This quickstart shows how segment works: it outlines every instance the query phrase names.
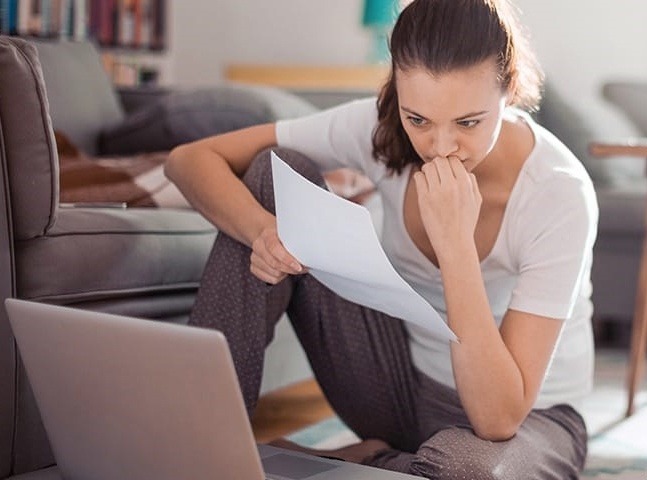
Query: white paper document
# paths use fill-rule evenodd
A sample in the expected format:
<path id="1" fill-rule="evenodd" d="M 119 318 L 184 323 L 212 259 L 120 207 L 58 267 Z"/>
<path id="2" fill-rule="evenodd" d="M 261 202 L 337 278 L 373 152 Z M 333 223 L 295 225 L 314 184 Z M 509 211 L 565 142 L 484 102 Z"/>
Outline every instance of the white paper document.
<path id="1" fill-rule="evenodd" d="M 272 168 L 278 235 L 287 250 L 304 265 L 315 278 L 342 297 L 350 301 L 375 309 L 425 328 L 439 339 L 455 341 L 456 337 L 434 308 L 399 275 L 389 261 L 380 243 L 369 213 L 366 208 L 342 198 L 312 183 L 296 172 L 272 152 Z"/>

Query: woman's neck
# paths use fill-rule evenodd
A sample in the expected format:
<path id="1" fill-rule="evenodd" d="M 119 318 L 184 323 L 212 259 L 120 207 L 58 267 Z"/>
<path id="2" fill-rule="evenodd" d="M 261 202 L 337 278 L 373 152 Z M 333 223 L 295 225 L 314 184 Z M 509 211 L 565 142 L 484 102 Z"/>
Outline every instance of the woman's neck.
<path id="1" fill-rule="evenodd" d="M 484 160 L 473 171 L 479 183 L 485 182 L 508 183 L 515 181 L 520 170 L 534 148 L 535 141 L 533 132 L 523 117 L 512 114 L 504 118 L 499 137 L 493 149 Z"/>

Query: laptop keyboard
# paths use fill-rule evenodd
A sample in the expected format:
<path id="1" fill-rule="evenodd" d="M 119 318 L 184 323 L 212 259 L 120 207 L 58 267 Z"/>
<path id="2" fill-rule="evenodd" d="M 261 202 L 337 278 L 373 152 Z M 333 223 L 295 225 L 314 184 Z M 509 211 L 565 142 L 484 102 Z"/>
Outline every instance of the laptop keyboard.
<path id="1" fill-rule="evenodd" d="M 302 480 L 321 473 L 338 468 L 340 466 L 335 464 L 302 457 L 285 453 L 279 453 L 262 459 L 263 467 L 266 474 L 266 480 L 274 480 L 271 475 L 277 475 L 283 478 L 293 480 Z"/>

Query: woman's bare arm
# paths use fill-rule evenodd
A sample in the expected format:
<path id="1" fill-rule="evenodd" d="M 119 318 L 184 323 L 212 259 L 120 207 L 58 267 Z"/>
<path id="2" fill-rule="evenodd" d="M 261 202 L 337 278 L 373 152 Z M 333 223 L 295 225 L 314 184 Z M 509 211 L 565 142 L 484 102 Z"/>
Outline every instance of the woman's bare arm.
<path id="1" fill-rule="evenodd" d="M 490 307 L 481 270 L 479 257 L 474 239 L 474 230 L 480 209 L 481 197 L 474 175 L 468 174 L 458 160 L 454 159 L 437 159 L 424 165 L 414 177 L 422 218 L 438 259 L 444 289 L 448 323 L 461 342 L 451 344 L 452 365 L 457 390 L 466 413 L 477 435 L 488 440 L 505 440 L 514 435 L 534 404 L 563 323 L 560 319 L 554 319 L 512 310 L 507 311 L 498 330 Z"/>
<path id="2" fill-rule="evenodd" d="M 252 248 L 250 269 L 260 279 L 269 283 L 276 283 L 289 274 L 302 273 L 303 268 L 283 247 L 276 232 L 276 217 L 263 208 L 256 200 L 240 179 L 251 163 L 256 154 L 266 148 L 276 145 L 275 124 L 265 124 L 207 138 L 177 147 L 171 152 L 165 167 L 165 175 L 174 182 L 192 206 L 222 231 Z"/>
<path id="3" fill-rule="evenodd" d="M 455 256 L 443 258 L 441 268 L 445 289 L 449 324 L 460 340 L 460 344 L 451 344 L 451 352 L 455 381 L 464 408 L 477 435 L 488 440 L 504 440 L 513 436 L 534 405 L 562 326 L 564 321 L 508 309 L 499 330 L 494 322 L 484 287 L 477 253 L 473 247 L 457 248 Z"/>
<path id="4" fill-rule="evenodd" d="M 271 214 L 263 209 L 240 180 L 256 154 L 261 150 L 276 145 L 275 124 L 265 124 L 215 136 L 176 147 L 171 153 L 165 167 L 165 173 L 170 180 L 174 182 L 192 206 L 220 229 L 240 241 L 250 246 L 264 228 L 273 223 Z"/>

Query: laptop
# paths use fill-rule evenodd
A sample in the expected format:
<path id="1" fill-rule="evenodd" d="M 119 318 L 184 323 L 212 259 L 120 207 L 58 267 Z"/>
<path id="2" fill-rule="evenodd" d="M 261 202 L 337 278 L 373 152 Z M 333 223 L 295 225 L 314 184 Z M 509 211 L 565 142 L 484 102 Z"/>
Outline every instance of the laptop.
<path id="1" fill-rule="evenodd" d="M 62 478 L 108 480 L 175 480 L 179 478 L 243 480 L 362 480 L 413 479 L 417 477 L 336 460 L 326 459 L 255 443 L 227 343 L 223 335 L 217 331 L 7 298 L 5 303 L 9 318 Z"/>

